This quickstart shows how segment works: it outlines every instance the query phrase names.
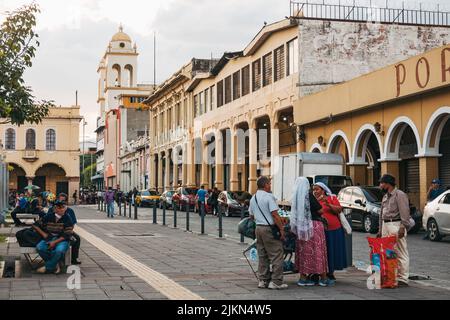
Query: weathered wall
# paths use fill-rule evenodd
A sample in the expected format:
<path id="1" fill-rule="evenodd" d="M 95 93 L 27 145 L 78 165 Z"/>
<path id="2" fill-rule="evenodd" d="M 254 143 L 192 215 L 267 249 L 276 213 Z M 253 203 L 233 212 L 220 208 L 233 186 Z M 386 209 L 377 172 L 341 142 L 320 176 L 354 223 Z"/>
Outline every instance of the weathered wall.
<path id="1" fill-rule="evenodd" d="M 347 21 L 300 20 L 299 27 L 299 59 L 300 97 L 325 89 L 334 84 L 343 82 L 383 67 L 422 53 L 431 49 L 450 43 L 450 28 L 383 24 L 360 23 Z"/>

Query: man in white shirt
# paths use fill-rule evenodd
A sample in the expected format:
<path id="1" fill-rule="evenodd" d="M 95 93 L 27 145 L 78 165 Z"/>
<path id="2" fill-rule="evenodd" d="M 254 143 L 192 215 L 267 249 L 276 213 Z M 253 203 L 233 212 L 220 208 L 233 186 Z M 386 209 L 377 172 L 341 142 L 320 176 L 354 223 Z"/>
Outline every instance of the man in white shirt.
<path id="1" fill-rule="evenodd" d="M 255 220 L 257 225 L 256 230 L 257 248 L 259 260 L 258 270 L 259 278 L 258 288 L 281 289 L 285 289 L 289 286 L 283 283 L 283 275 L 284 253 L 283 248 L 284 232 L 282 223 L 278 212 L 279 208 L 275 198 L 271 192 L 271 183 L 269 178 L 262 176 L 257 180 L 258 191 L 252 198 L 250 202 L 250 214 Z M 281 232 L 281 240 L 274 239 L 271 226 L 277 225 Z M 272 265 L 272 274 L 270 271 L 270 265 Z"/>

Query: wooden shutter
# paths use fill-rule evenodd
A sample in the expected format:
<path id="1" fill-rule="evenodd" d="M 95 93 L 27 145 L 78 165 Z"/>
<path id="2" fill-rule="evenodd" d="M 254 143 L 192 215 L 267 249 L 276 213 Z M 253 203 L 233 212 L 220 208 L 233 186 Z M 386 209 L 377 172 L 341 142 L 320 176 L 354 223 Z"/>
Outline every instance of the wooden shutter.
<path id="1" fill-rule="evenodd" d="M 222 80 L 217 83 L 217 107 L 221 107 L 224 103 L 223 90 L 223 80 Z"/>
<path id="2" fill-rule="evenodd" d="M 233 100 L 239 99 L 241 95 L 240 89 L 241 87 L 240 76 L 240 70 L 233 74 Z"/>
<path id="3" fill-rule="evenodd" d="M 225 78 L 225 104 L 227 104 L 231 102 L 232 100 L 231 83 L 231 75 Z"/>
<path id="4" fill-rule="evenodd" d="M 272 57 L 272 53 L 269 53 L 263 57 L 263 86 L 266 86 L 272 83 L 272 74 L 273 68 Z"/>
<path id="5" fill-rule="evenodd" d="M 261 87 L 261 60 L 259 59 L 252 63 L 252 90 L 255 91 L 260 89 Z"/>
<path id="6" fill-rule="evenodd" d="M 274 60 L 275 64 L 274 69 L 274 80 L 275 82 L 285 77 L 285 51 L 284 46 L 281 46 L 274 51 Z"/>
<path id="7" fill-rule="evenodd" d="M 247 66 L 242 69 L 242 96 L 249 94 L 250 90 L 250 66 Z"/>

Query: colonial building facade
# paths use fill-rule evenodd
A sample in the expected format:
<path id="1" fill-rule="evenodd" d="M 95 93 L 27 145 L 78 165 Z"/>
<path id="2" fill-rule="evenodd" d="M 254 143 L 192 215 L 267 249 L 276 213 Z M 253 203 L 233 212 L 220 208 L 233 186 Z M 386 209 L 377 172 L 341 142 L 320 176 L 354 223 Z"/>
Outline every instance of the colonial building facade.
<path id="1" fill-rule="evenodd" d="M 48 116 L 39 124 L 32 124 L 26 123 L 20 127 L 7 124 L 0 125 L 0 135 L 3 145 L 5 160 L 13 169 L 10 173 L 9 189 L 23 192 L 25 187 L 32 184 L 40 187 L 41 191 L 49 190 L 55 193 L 67 193 L 71 195 L 75 190 L 79 190 L 80 175 L 79 160 L 80 153 L 79 144 L 79 126 L 81 119 L 79 106 L 72 107 L 57 107 L 51 108 Z"/>
<path id="2" fill-rule="evenodd" d="M 411 202 L 422 209 L 426 202 L 426 195 L 432 179 L 440 178 L 446 188 L 450 186 L 450 45 L 446 45 L 363 76 L 299 100 L 295 104 L 295 121 L 300 127 L 304 140 L 301 144 L 301 151 L 339 153 L 347 160 L 346 169 L 356 183 L 363 185 L 377 185 L 380 175 L 389 173 L 396 177 L 400 188 L 408 193 Z"/>

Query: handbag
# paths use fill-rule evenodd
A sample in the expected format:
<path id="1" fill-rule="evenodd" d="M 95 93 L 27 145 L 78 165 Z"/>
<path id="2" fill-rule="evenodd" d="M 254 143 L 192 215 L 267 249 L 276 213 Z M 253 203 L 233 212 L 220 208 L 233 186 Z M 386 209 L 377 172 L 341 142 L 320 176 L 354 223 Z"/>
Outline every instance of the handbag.
<path id="1" fill-rule="evenodd" d="M 352 229 L 344 213 L 342 211 L 339 215 L 339 217 L 342 227 L 343 227 L 346 234 L 350 235 L 352 233 Z"/>
<path id="2" fill-rule="evenodd" d="M 272 234 L 275 240 L 281 240 L 281 232 L 279 228 L 276 224 L 272 225 L 271 225 L 261 209 L 258 203 L 256 193 L 255 196 L 255 201 L 257 205 L 259 210 L 263 216 L 267 223 L 270 227 L 272 232 Z"/>

